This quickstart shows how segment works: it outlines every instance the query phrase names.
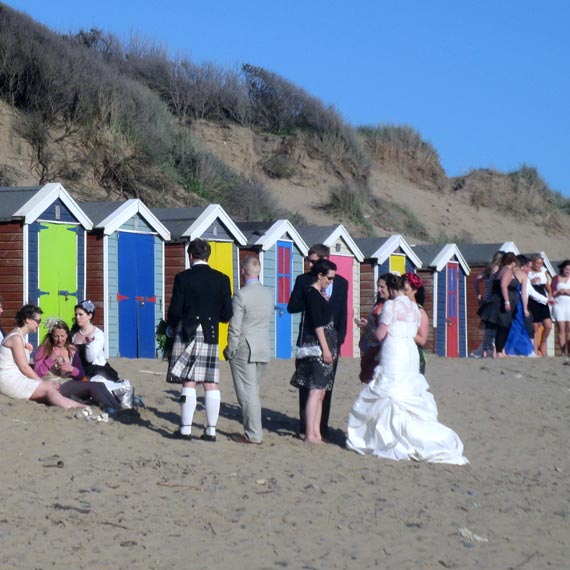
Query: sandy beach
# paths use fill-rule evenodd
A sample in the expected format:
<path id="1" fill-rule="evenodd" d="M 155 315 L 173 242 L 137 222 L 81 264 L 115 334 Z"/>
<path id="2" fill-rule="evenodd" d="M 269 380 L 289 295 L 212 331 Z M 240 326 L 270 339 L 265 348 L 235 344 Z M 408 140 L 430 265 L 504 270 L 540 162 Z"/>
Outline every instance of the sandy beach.
<path id="1" fill-rule="evenodd" d="M 333 443 L 311 448 L 296 437 L 297 392 L 288 384 L 294 361 L 272 361 L 262 389 L 265 440 L 262 446 L 239 445 L 227 437 L 241 429 L 228 363 L 221 363 L 222 408 L 217 443 L 173 441 L 166 436 L 178 427 L 177 390 L 164 382 L 166 363 L 156 360 L 116 360 L 111 363 L 134 384 L 147 405 L 140 415 L 101 423 L 74 419 L 74 413 L 0 397 L 0 427 L 3 438 L 0 474 L 0 568 L 140 569 L 177 568 L 206 569 L 323 569 L 374 568 L 397 569 L 533 569 L 569 567 L 570 493 L 568 438 L 570 399 L 570 367 L 561 359 L 444 360 L 431 355 L 426 375 L 439 407 L 440 420 L 461 436 L 470 465 L 461 467 L 388 461 L 359 456 L 343 448 L 348 411 L 359 388 L 357 359 L 342 359 L 339 366 L 332 410 Z M 200 434 L 206 415 L 200 405 L 195 417 L 195 433 Z"/>

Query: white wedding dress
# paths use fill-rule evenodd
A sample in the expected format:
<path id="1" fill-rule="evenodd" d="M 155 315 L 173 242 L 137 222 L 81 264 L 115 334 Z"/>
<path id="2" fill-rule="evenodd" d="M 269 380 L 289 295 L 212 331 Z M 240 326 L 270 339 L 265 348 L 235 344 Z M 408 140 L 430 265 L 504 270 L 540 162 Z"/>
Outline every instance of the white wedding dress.
<path id="1" fill-rule="evenodd" d="M 461 465 L 469 462 L 463 455 L 463 444 L 456 433 L 437 421 L 438 413 L 436 404 L 425 377 L 419 373 L 419 358 L 418 349 L 414 341 L 420 322 L 420 314 L 417 305 L 404 296 L 399 296 L 385 303 L 380 321 L 390 327 L 382 345 L 380 365 L 376 369 L 373 380 L 363 389 L 355 401 L 349 416 L 347 448 L 363 454 L 398 460 L 409 460 L 446 463 Z"/>

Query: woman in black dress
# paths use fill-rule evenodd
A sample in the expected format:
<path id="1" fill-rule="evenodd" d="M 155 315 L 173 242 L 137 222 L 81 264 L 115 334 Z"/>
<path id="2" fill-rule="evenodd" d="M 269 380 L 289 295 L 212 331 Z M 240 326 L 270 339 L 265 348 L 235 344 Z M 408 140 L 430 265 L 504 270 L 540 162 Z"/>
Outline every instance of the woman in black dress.
<path id="1" fill-rule="evenodd" d="M 504 349 L 513 319 L 516 314 L 519 296 L 518 290 L 519 282 L 516 278 L 513 271 L 517 261 L 514 253 L 510 252 L 504 255 L 501 260 L 501 267 L 493 278 L 491 295 L 487 301 L 482 304 L 479 310 L 479 315 L 487 327 L 496 329 L 495 344 L 496 352 L 499 357 L 505 356 Z"/>
<path id="2" fill-rule="evenodd" d="M 305 443 L 318 444 L 323 444 L 320 428 L 322 409 L 322 403 L 327 390 L 332 390 L 335 372 L 334 363 L 337 350 L 337 336 L 334 328 L 332 310 L 324 292 L 329 284 L 335 278 L 337 266 L 329 260 L 321 260 L 312 266 L 310 273 L 313 282 L 305 293 L 305 309 L 302 316 L 302 324 L 301 345 L 297 348 L 296 369 L 291 380 L 291 385 L 310 389 L 305 410 L 306 424 Z"/>

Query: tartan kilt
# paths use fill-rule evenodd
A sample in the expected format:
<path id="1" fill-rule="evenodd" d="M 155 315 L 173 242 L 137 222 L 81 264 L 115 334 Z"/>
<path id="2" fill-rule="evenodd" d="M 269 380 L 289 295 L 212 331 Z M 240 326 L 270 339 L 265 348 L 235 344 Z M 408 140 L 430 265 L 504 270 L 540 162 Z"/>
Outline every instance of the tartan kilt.
<path id="1" fill-rule="evenodd" d="M 187 382 L 195 382 L 199 383 L 206 382 L 219 383 L 219 368 L 218 345 L 205 343 L 201 324 L 197 329 L 195 335 L 188 341 L 184 341 L 182 335 L 182 327 L 179 326 L 176 332 L 167 374 L 166 382 L 179 384 Z"/>

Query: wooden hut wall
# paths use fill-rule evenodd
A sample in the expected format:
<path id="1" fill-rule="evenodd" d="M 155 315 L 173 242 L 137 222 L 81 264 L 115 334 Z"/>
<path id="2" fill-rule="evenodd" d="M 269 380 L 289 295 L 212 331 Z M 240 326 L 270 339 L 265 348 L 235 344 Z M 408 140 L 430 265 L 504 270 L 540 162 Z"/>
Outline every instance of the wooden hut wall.
<path id="1" fill-rule="evenodd" d="M 446 356 L 447 327 L 445 326 L 446 320 L 447 288 L 446 271 L 443 270 L 437 274 L 437 292 L 436 290 L 437 300 L 436 330 L 435 341 L 435 353 L 441 356 Z"/>
<path id="2" fill-rule="evenodd" d="M 88 270 L 86 274 L 86 298 L 91 300 L 95 304 L 96 310 L 93 320 L 93 324 L 102 329 L 104 328 L 105 301 L 104 296 L 104 261 L 103 250 L 104 236 L 100 231 L 96 233 L 91 233 L 87 235 L 87 264 Z"/>
<path id="3" fill-rule="evenodd" d="M 367 317 L 375 302 L 377 293 L 377 290 L 374 277 L 374 260 L 366 259 L 360 264 L 360 318 L 367 318 Z"/>
<path id="4" fill-rule="evenodd" d="M 27 300 L 24 296 L 23 251 L 23 228 L 21 223 L 17 222 L 0 223 L 0 294 L 3 298 L 3 306 L 4 312 L 0 320 L 0 324 L 6 331 L 13 327 L 15 314 Z"/>
<path id="5" fill-rule="evenodd" d="M 72 304 L 68 315 L 53 315 L 45 314 L 44 319 L 51 316 L 58 316 L 67 321 L 71 320 L 73 313 L 73 306 L 85 297 L 85 256 L 86 232 L 75 217 L 62 200 L 58 198 L 33 222 L 27 225 L 28 239 L 28 289 L 26 297 L 28 302 L 42 306 L 39 285 L 40 276 L 39 271 L 40 260 L 39 253 L 40 231 L 48 226 L 45 224 L 67 224 L 75 226 L 77 239 L 76 246 L 76 258 L 67 262 L 75 263 L 76 275 L 76 291 L 72 292 L 76 296 L 70 296 L 67 301 Z M 35 347 L 38 343 L 38 333 L 30 334 L 30 343 Z M 44 334 L 44 329 L 40 328 L 39 335 Z"/>
<path id="6" fill-rule="evenodd" d="M 468 354 L 467 349 L 467 306 L 466 295 L 467 275 L 459 263 L 459 301 L 458 299 L 459 307 L 458 319 L 459 333 L 459 357 L 467 357 Z"/>
<path id="7" fill-rule="evenodd" d="M 119 348 L 119 311 L 117 295 L 119 291 L 119 272 L 118 261 L 119 257 L 118 244 L 122 232 L 145 234 L 155 234 L 153 229 L 138 213 L 125 222 L 120 229 L 108 236 L 108 288 L 109 296 L 108 311 L 108 352 L 111 357 L 116 357 L 120 355 Z M 162 318 L 164 301 L 163 269 L 162 265 L 163 253 L 163 242 L 161 238 L 154 235 L 153 243 L 154 259 L 154 286 L 156 301 L 154 311 L 156 324 Z"/>
<path id="8" fill-rule="evenodd" d="M 175 276 L 179 273 L 185 270 L 186 243 L 177 243 L 171 242 L 165 244 L 165 269 L 164 284 L 165 292 L 164 296 L 165 300 L 165 316 L 170 304 Z"/>
<path id="9" fill-rule="evenodd" d="M 428 340 L 425 347 L 426 352 L 430 353 L 435 353 L 435 339 L 436 335 L 435 318 L 433 314 L 434 276 L 434 272 L 430 269 L 417 270 L 418 276 L 422 279 L 424 288 L 425 298 L 423 307 L 427 314 L 429 319 Z"/>
<path id="10" fill-rule="evenodd" d="M 480 319 L 477 313 L 479 306 L 479 301 L 475 292 L 474 287 L 477 276 L 486 268 L 482 265 L 478 266 L 471 266 L 471 272 L 466 281 L 466 306 L 467 330 L 468 354 L 477 348 L 483 340 L 483 331 L 480 325 Z"/>

